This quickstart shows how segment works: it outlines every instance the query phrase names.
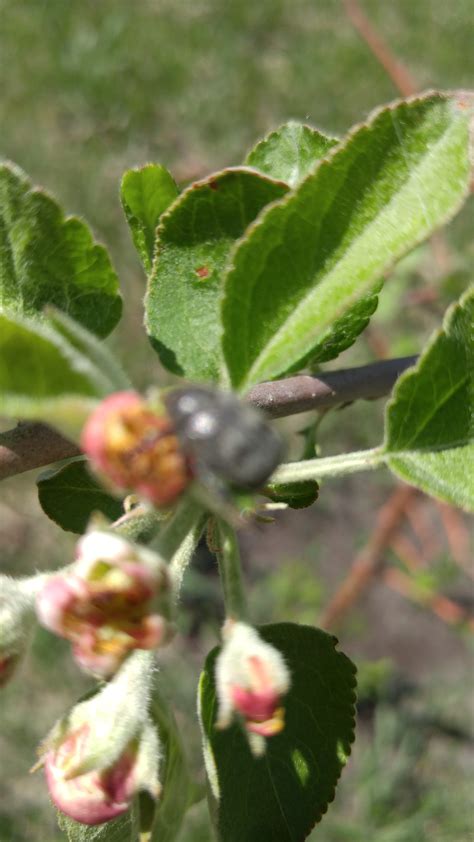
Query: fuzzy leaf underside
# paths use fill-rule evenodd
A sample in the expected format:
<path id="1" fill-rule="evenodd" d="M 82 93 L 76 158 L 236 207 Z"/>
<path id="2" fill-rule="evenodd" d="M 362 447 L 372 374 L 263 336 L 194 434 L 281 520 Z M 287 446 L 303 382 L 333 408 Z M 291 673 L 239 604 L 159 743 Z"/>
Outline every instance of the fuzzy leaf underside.
<path id="1" fill-rule="evenodd" d="M 118 280 L 105 247 L 94 242 L 90 230 L 83 221 L 75 217 L 65 217 L 58 203 L 43 191 L 33 187 L 24 173 L 14 165 L 5 163 L 0 166 L 0 309 L 28 316 L 40 316 L 47 305 L 52 305 L 65 312 L 98 336 L 105 338 L 117 324 L 122 312 L 122 301 L 119 293 Z"/>
<path id="2" fill-rule="evenodd" d="M 385 450 L 390 468 L 404 479 L 428 493 L 469 510 L 474 510 L 474 286 L 471 286 L 460 300 L 448 310 L 441 330 L 436 332 L 415 366 L 403 374 L 397 382 L 392 399 L 387 407 Z"/>
<path id="3" fill-rule="evenodd" d="M 336 146 L 291 193 L 262 213 L 230 255 L 223 300 L 224 354 L 233 386 L 242 391 L 263 380 L 273 379 L 297 368 L 309 360 L 320 361 L 333 357 L 354 340 L 374 310 L 376 290 L 383 276 L 394 262 L 456 213 L 468 193 L 470 175 L 469 140 L 470 102 L 434 93 L 383 108 Z"/>
<path id="4" fill-rule="evenodd" d="M 224 842 L 303 842 L 334 798 L 336 784 L 349 754 L 354 735 L 355 668 L 349 659 L 335 649 L 335 638 L 316 628 L 288 623 L 260 627 L 261 637 L 281 651 L 291 672 L 291 689 L 285 700 L 285 730 L 268 740 L 265 757 L 255 758 L 251 755 L 246 738 L 238 723 L 221 732 L 214 727 L 217 710 L 214 677 L 215 662 L 219 650 L 214 650 L 208 657 L 200 684 L 200 713 L 208 775 L 214 793 L 210 798 L 218 839 Z"/>
<path id="5" fill-rule="evenodd" d="M 22 419 L 43 420 L 61 428 L 76 428 L 87 416 L 98 399 L 110 391 L 110 383 L 88 358 L 82 354 L 48 324 L 3 313 L 0 317 L 0 415 Z"/>
<path id="6" fill-rule="evenodd" d="M 136 834 L 134 831 L 132 819 L 129 813 L 111 821 L 97 826 L 88 826 L 73 820 L 61 813 L 57 812 L 57 818 L 59 827 L 65 834 L 68 842 L 136 842 Z"/>
<path id="7" fill-rule="evenodd" d="M 49 306 L 45 312 L 48 318 L 48 322 L 56 332 L 60 333 L 75 350 L 89 360 L 101 374 L 106 390 L 111 392 L 132 389 L 133 387 L 130 380 L 117 359 L 106 343 L 98 338 L 84 327 L 63 312 Z"/>
<path id="8" fill-rule="evenodd" d="M 388 464 L 392 471 L 405 481 L 419 488 L 426 493 L 467 511 L 474 512 L 474 443 L 465 446 L 431 453 L 416 453 L 391 456 L 388 460 Z"/>
<path id="9" fill-rule="evenodd" d="M 145 322 L 151 343 L 159 355 L 164 366 L 175 373 L 195 381 L 218 381 L 223 367 L 221 348 L 220 300 L 222 289 L 222 275 L 231 247 L 265 206 L 284 195 L 288 189 L 286 185 L 246 168 L 236 168 L 223 171 L 190 186 L 162 217 L 158 230 L 154 265 L 149 280 L 145 304 L 146 314 Z"/>

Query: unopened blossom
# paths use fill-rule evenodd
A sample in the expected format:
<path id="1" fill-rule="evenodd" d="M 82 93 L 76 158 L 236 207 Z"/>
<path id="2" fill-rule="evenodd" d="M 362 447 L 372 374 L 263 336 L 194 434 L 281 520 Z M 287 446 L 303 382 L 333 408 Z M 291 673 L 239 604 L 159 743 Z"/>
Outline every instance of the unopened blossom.
<path id="1" fill-rule="evenodd" d="M 118 535 L 95 530 L 83 536 L 77 544 L 77 560 L 68 570 L 50 578 L 37 596 L 37 614 L 41 623 L 55 633 L 71 641 L 75 658 L 81 667 L 94 675 L 106 678 L 115 673 L 120 665 L 133 649 L 155 649 L 168 640 L 170 630 L 169 624 L 161 611 L 166 610 L 170 588 L 168 568 L 161 558 L 145 548 L 137 546 Z"/>
<path id="2" fill-rule="evenodd" d="M 223 729 L 230 725 L 235 714 L 239 715 L 242 719 L 246 729 L 252 751 L 256 754 L 262 754 L 265 749 L 265 739 L 279 733 L 284 727 L 284 710 L 282 698 L 290 688 L 290 674 L 281 653 L 271 645 L 265 642 L 254 628 L 245 623 L 228 620 L 223 629 L 223 645 L 216 662 L 215 674 L 218 703 L 218 711 L 216 727 Z"/>
<path id="3" fill-rule="evenodd" d="M 161 749 L 157 733 L 146 712 L 148 701 L 147 687 L 140 683 L 140 670 L 144 662 L 137 661 L 136 655 L 115 678 L 93 697 L 75 706 L 67 717 L 59 721 L 41 748 L 42 757 L 40 763 L 44 768 L 50 795 L 57 808 L 74 820 L 89 825 L 101 824 L 117 817 L 128 810 L 134 796 L 141 791 L 147 791 L 155 800 L 160 794 L 159 772 Z"/>
<path id="4" fill-rule="evenodd" d="M 6 576 L 0 576 L 0 687 L 4 686 L 12 677 L 28 646 L 35 618 L 34 609 L 35 589 L 44 583 L 44 577 L 40 576 L 29 579 L 22 579 L 16 580 Z"/>
<path id="5" fill-rule="evenodd" d="M 81 440 L 81 446 L 95 468 L 118 489 L 131 490 L 149 500 L 156 506 L 166 506 L 172 504 L 183 492 L 191 480 L 191 470 L 187 460 L 181 451 L 170 419 L 164 410 L 160 413 L 154 412 L 138 393 L 128 391 L 113 394 L 106 398 L 89 417 L 83 429 Z"/>

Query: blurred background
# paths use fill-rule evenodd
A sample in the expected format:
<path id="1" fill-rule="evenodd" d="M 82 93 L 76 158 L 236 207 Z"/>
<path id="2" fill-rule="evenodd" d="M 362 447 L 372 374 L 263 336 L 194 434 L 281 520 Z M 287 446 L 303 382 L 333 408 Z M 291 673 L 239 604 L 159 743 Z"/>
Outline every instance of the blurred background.
<path id="1" fill-rule="evenodd" d="M 414 89 L 470 87 L 474 78 L 474 14 L 471 0 L 394 0 L 388 4 L 370 0 L 228 0 L 15 0 L 0 0 L 0 58 L 2 70 L 0 156 L 14 160 L 38 183 L 56 195 L 68 212 L 82 215 L 109 248 L 121 280 L 125 303 L 124 320 L 109 340 L 140 387 L 164 378 L 141 327 L 144 280 L 117 198 L 124 169 L 151 161 L 163 162 L 182 185 L 223 166 L 239 164 L 259 137 L 290 118 L 310 123 L 330 134 L 342 134 L 376 107 Z M 343 648 L 359 666 L 360 691 L 358 739 L 333 805 L 311 838 L 323 842 L 470 842 L 474 839 L 472 617 L 472 525 L 457 511 L 399 487 L 384 471 L 330 481 L 312 509 L 279 513 L 274 525 L 250 525 L 241 535 L 254 621 L 292 620 L 320 624 L 337 632 Z M 57 842 L 61 839 L 40 773 L 28 777 L 38 743 L 54 722 L 91 683 L 76 670 L 63 643 L 40 630 L 19 677 L 2 692 L 0 707 L 0 842 Z M 368 331 L 330 367 L 357 365 L 378 358 L 417 352 L 450 303 L 473 277 L 472 201 L 443 234 L 407 257 L 394 272 Z M 216 642 L 222 607 L 213 560 L 202 548 L 187 578 L 180 637 L 161 660 L 160 686 L 173 703 L 196 776 L 202 776 L 194 691 L 204 655 Z M 48 521 L 37 503 L 34 473 L 3 482 L 0 492 L 0 572 L 18 574 L 59 566 L 72 557 L 75 538 Z M 383 401 L 353 405 L 320 419 L 318 446 L 324 455 L 376 445 L 382 436 Z M 180 842 L 208 842 L 211 838 L 203 803 L 189 812 Z M 283 426 L 294 443 L 310 418 L 298 416 Z M 362 584 L 353 563 L 363 560 L 371 573 Z"/>

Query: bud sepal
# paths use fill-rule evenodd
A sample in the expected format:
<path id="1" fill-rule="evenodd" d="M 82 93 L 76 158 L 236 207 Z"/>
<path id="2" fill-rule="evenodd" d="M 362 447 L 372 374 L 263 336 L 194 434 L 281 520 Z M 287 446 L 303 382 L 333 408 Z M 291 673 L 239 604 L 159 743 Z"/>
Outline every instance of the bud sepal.
<path id="1" fill-rule="evenodd" d="M 35 623 L 35 595 L 37 590 L 42 588 L 47 577 L 41 574 L 35 577 L 17 580 L 7 576 L 0 576 L 0 687 L 4 686 L 10 680 L 23 656 L 26 653 Z"/>

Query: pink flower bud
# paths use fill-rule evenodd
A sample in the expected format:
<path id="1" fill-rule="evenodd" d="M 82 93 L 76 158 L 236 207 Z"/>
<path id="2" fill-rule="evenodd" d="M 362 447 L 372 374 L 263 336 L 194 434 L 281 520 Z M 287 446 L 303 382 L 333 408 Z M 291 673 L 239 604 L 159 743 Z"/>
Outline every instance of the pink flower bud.
<path id="1" fill-rule="evenodd" d="M 148 499 L 156 506 L 166 506 L 172 504 L 186 488 L 192 477 L 190 466 L 181 451 L 169 417 L 164 413 L 160 415 L 152 411 L 143 399 L 135 392 L 120 392 L 107 397 L 89 417 L 84 427 L 81 440 L 82 447 L 96 469 L 120 489 L 130 489 Z"/>
<path id="2" fill-rule="evenodd" d="M 39 765 L 44 766 L 48 788 L 54 804 L 70 818 L 88 825 L 96 825 L 113 819 L 129 809 L 132 798 L 140 791 L 146 791 L 155 799 L 160 795 L 159 770 L 161 759 L 161 748 L 156 728 L 148 717 L 147 709 L 154 666 L 147 653 L 136 653 L 124 666 L 116 676 L 93 696 L 77 704 L 65 717 L 58 721 L 40 749 L 41 759 Z"/>
<path id="3" fill-rule="evenodd" d="M 116 762 L 108 769 L 96 770 L 74 777 L 68 777 L 68 767 L 81 751 L 81 746 L 89 730 L 89 726 L 85 724 L 77 731 L 72 733 L 55 749 L 49 750 L 44 759 L 45 774 L 51 798 L 57 808 L 74 820 L 89 825 L 101 824 L 117 817 L 128 810 L 134 791 L 134 765 L 136 757 L 136 748 L 132 742 Z"/>
<path id="4" fill-rule="evenodd" d="M 52 577 L 38 594 L 36 606 L 39 619 L 44 626 L 72 642 L 74 656 L 81 667 L 97 676 L 108 677 L 113 674 L 133 649 L 153 649 L 163 644 L 169 636 L 169 625 L 160 613 L 152 613 L 159 600 L 169 598 L 170 585 L 167 566 L 158 556 L 146 549 L 136 546 L 119 536 L 103 532 L 93 531 L 86 534 L 78 543 L 76 561 L 68 572 Z"/>
<path id="5" fill-rule="evenodd" d="M 225 728 L 229 726 L 235 713 L 241 716 L 248 733 L 251 747 L 255 754 L 261 754 L 265 749 L 265 738 L 279 733 L 284 727 L 284 709 L 281 704 L 281 698 L 290 688 L 290 675 L 280 652 L 260 638 L 256 630 L 247 624 L 228 620 L 223 629 L 224 644 L 216 662 L 216 687 L 219 705 L 216 727 Z"/>

